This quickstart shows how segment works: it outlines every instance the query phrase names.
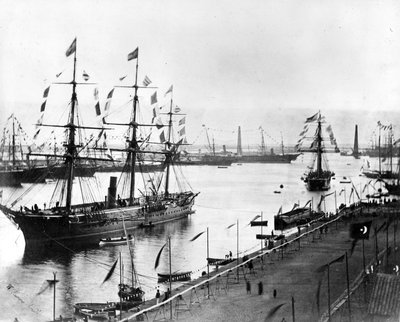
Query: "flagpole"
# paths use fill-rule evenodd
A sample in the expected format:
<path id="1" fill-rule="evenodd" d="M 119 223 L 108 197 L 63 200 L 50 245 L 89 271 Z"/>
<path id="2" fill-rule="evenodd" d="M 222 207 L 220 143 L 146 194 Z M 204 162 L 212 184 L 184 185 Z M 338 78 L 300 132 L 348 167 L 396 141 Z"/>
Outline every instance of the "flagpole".
<path id="1" fill-rule="evenodd" d="M 53 273 L 54 288 L 53 297 L 53 321 L 55 321 L 55 317 L 56 301 L 56 274 L 58 273 L 54 272 Z"/>
<path id="2" fill-rule="evenodd" d="M 292 295 L 292 318 L 293 322 L 295 322 L 295 309 L 294 302 L 295 304 L 294 298 Z"/>
<path id="3" fill-rule="evenodd" d="M 120 290 L 119 294 L 120 300 L 120 319 L 122 319 L 122 295 L 121 291 L 122 285 L 122 259 L 121 252 L 119 253 L 120 267 Z"/>
<path id="4" fill-rule="evenodd" d="M 328 281 L 327 279 L 328 293 L 328 321 L 330 322 L 331 318 L 330 297 L 330 265 L 328 262 L 327 267 L 327 275 Z"/>
<path id="5" fill-rule="evenodd" d="M 346 278 L 347 282 L 348 300 L 348 304 L 349 318 L 349 322 L 351 322 L 351 311 L 350 294 L 350 290 L 349 275 L 348 260 L 348 256 L 346 251 L 345 255 L 346 263 Z"/>
<path id="6" fill-rule="evenodd" d="M 389 254 L 388 255 L 389 241 L 389 218 L 387 219 L 386 234 L 386 271 L 388 270 Z"/>
<path id="7" fill-rule="evenodd" d="M 239 226 L 238 222 L 239 222 L 237 218 L 237 280 L 239 283 Z"/>
<path id="8" fill-rule="evenodd" d="M 262 253 L 263 245 L 263 239 L 261 239 L 260 244 L 260 253 Z M 260 232 L 262 237 L 263 231 L 263 226 L 261 223 L 260 230 Z M 261 210 L 261 222 L 263 221 L 263 213 Z"/>
<path id="9" fill-rule="evenodd" d="M 168 297 L 169 299 L 172 295 L 172 274 L 171 253 L 171 236 L 168 237 L 169 243 L 169 278 L 169 292 Z M 172 302 L 170 299 L 170 320 L 172 320 Z"/>
<path id="10" fill-rule="evenodd" d="M 209 259 L 209 227 L 207 227 L 207 276 L 208 280 L 210 279 L 209 262 L 208 257 Z M 209 285 L 209 281 L 207 281 L 208 295 L 208 299 L 210 295 Z"/>
<path id="11" fill-rule="evenodd" d="M 336 189 L 334 193 L 335 201 L 335 213 L 337 216 L 338 211 L 337 204 L 337 194 Z"/>

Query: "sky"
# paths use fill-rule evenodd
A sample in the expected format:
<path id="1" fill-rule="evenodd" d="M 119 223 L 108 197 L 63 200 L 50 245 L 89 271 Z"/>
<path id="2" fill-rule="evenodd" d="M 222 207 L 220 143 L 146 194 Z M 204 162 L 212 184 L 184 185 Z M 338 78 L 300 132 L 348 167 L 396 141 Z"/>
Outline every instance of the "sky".
<path id="1" fill-rule="evenodd" d="M 400 5 L 398 1 L 324 0 L 254 0 L 250 1 L 226 0 L 111 1 L 105 0 L 89 1 L 18 1 L 0 0 L 0 127 L 13 112 L 33 136 L 33 125 L 40 115 L 44 89 L 56 79 L 55 75 L 64 70 L 65 80 L 70 80 L 72 57 L 65 57 L 65 50 L 77 36 L 78 74 L 85 70 L 90 76 L 90 81 L 98 83 L 102 105 L 110 89 L 119 82 L 121 76 L 133 77 L 135 63 L 127 61 L 127 54 L 139 46 L 139 80 L 147 75 L 158 88 L 160 99 L 170 85 L 174 85 L 173 100 L 187 115 L 187 133 L 189 141 L 195 141 L 205 123 L 220 144 L 235 143 L 237 126 L 242 126 L 242 136 L 248 134 L 244 141 L 259 140 L 259 125 L 277 142 L 282 135 L 288 144 L 294 144 L 306 118 L 320 110 L 331 123 L 339 143 L 352 142 L 355 122 L 360 125 L 360 140 L 367 142 L 378 121 L 400 127 L 399 108 L 400 104 Z M 55 113 L 50 108 L 46 106 L 46 112 Z"/>

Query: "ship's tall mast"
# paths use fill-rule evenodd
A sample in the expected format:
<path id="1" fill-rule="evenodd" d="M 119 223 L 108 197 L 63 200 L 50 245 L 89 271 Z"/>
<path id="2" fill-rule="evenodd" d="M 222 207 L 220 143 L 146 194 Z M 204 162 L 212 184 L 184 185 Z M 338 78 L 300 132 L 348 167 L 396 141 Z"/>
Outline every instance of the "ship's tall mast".
<path id="1" fill-rule="evenodd" d="M 15 167 L 15 118 L 13 114 L 13 128 L 12 143 L 11 150 L 12 148 L 12 153 L 13 167 Z"/>
<path id="2" fill-rule="evenodd" d="M 318 177 L 321 177 L 322 173 L 322 145 L 321 126 L 321 115 L 319 115 L 318 120 L 317 135 L 316 139 L 317 141 L 317 171 Z"/>
<path id="3" fill-rule="evenodd" d="M 130 188 L 129 201 L 129 205 L 133 205 L 134 201 L 135 179 L 135 168 L 137 153 L 137 147 L 138 149 L 137 140 L 137 133 L 136 114 L 138 98 L 137 94 L 138 90 L 137 82 L 138 76 L 138 65 L 139 49 L 137 48 L 136 66 L 135 79 L 134 91 L 133 108 L 132 123 L 131 121 L 132 130 L 132 134 L 130 142 L 130 148 L 128 154 L 128 159 L 130 159 L 130 167 L 131 177 Z"/>
<path id="4" fill-rule="evenodd" d="M 72 86 L 71 108 L 70 113 L 69 122 L 67 126 L 69 132 L 68 134 L 67 153 L 66 161 L 67 169 L 68 173 L 67 186 L 66 207 L 68 211 L 71 209 L 72 191 L 73 180 L 74 172 L 74 161 L 76 153 L 75 137 L 75 133 L 76 129 L 74 122 L 75 114 L 75 108 L 77 100 L 76 91 L 76 59 L 76 55 L 77 49 L 75 46 L 74 55 L 74 64 Z M 77 44 L 74 45 L 77 46 Z"/>
<path id="5" fill-rule="evenodd" d="M 173 100 L 172 93 L 171 91 L 170 109 L 168 115 L 169 113 L 168 130 L 168 139 L 166 143 L 167 147 L 167 151 L 171 151 L 171 144 L 172 124 L 172 110 Z M 171 153 L 167 153 L 166 156 L 166 172 L 165 191 L 165 196 L 169 196 L 169 185 L 170 165 L 172 156 Z"/>

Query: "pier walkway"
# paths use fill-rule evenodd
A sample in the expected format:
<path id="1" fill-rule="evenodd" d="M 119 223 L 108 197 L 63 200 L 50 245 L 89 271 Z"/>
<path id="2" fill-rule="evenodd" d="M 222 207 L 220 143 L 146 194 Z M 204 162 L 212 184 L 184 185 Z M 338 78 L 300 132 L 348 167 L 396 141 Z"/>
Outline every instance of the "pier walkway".
<path id="1" fill-rule="evenodd" d="M 264 249 L 248 255 L 246 261 L 235 262 L 211 273 L 209 279 L 205 276 L 189 283 L 178 289 L 173 290 L 173 296 L 168 300 L 156 306 L 155 300 L 151 300 L 142 305 L 139 312 L 124 312 L 122 321 L 160 321 L 169 319 L 194 322 L 200 321 L 327 321 L 330 314 L 332 321 L 349 321 L 349 311 L 353 321 L 360 321 L 367 314 L 368 298 L 372 286 L 371 279 L 376 272 L 391 272 L 393 265 L 397 264 L 397 217 L 400 207 L 400 203 L 395 202 L 381 205 L 375 204 L 356 204 L 340 211 L 338 215 L 322 221 L 312 223 L 309 227 L 303 227 L 302 231 L 291 236 L 286 236 L 287 240 L 272 249 Z M 371 232 L 368 240 L 357 242 L 353 248 L 353 241 L 349 236 L 349 227 L 352 222 L 362 222 L 372 220 Z M 350 286 L 350 305 L 349 307 L 346 278 L 346 264 L 342 260 L 332 263 L 336 259 L 343 259 L 347 251 Z M 326 268 L 318 273 L 316 269 L 331 262 L 328 279 Z M 367 270 L 373 274 L 364 274 L 363 245 Z M 386 256 L 386 249 L 393 249 L 390 256 Z M 385 226 L 385 221 L 391 223 Z"/>

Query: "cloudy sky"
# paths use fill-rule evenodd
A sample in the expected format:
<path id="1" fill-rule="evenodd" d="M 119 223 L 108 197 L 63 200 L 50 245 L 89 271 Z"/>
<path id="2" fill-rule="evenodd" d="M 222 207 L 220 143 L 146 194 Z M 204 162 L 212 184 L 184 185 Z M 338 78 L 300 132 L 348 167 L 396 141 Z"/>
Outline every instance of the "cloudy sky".
<path id="1" fill-rule="evenodd" d="M 377 1 L 347 0 L 329 1 L 313 0 L 195 1 L 191 0 L 145 1 L 16 1 L 0 0 L 1 7 L 0 18 L 0 126 L 13 111 L 28 128 L 38 118 L 44 89 L 55 77 L 58 72 L 71 70 L 72 58 L 65 58 L 65 52 L 73 39 L 77 37 L 78 73 L 85 69 L 93 81 L 98 82 L 103 103 L 108 92 L 122 75 L 133 75 L 135 65 L 127 61 L 127 54 L 139 46 L 140 79 L 148 75 L 159 88 L 160 98 L 170 85 L 174 84 L 174 102 L 185 109 L 188 122 L 187 135 L 193 138 L 199 134 L 202 124 L 221 131 L 218 135 L 235 138 L 232 133 L 239 125 L 251 131 L 262 125 L 272 137 L 280 137 L 280 132 L 292 142 L 301 130 L 304 119 L 319 110 L 331 118 L 339 138 L 343 126 L 352 134 L 355 121 L 361 116 L 372 115 L 365 126 L 368 130 L 375 126 L 377 111 L 397 111 L 400 107 L 400 3 L 396 1 Z M 380 121 L 396 123 L 391 112 L 386 112 Z"/>

